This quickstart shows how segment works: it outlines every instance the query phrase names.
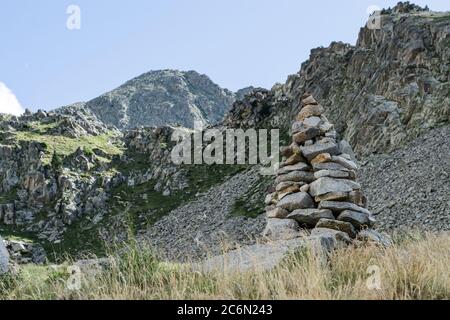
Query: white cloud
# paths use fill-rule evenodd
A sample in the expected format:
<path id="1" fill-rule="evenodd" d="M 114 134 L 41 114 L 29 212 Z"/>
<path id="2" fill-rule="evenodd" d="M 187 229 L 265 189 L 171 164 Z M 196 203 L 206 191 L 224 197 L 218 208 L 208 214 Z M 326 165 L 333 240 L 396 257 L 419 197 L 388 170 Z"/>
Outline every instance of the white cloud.
<path id="1" fill-rule="evenodd" d="M 3 82 L 0 82 L 0 113 L 4 113 L 16 115 L 20 115 L 25 111 L 14 94 Z"/>

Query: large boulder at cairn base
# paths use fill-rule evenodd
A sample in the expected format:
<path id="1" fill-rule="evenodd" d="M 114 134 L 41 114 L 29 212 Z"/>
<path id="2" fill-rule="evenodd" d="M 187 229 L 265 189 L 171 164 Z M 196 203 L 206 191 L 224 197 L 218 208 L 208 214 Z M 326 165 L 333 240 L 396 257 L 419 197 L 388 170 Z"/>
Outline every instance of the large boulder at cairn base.
<path id="1" fill-rule="evenodd" d="M 340 231 L 332 229 L 324 228 L 316 228 L 312 230 L 312 231 L 309 239 L 310 243 L 314 249 L 318 249 L 322 251 L 329 252 L 337 248 L 343 247 L 351 243 L 351 240 L 347 233 Z"/>
<path id="2" fill-rule="evenodd" d="M 343 232 L 347 233 L 351 238 L 355 238 L 356 236 L 356 231 L 352 224 L 347 222 L 335 220 L 336 219 L 322 219 L 317 223 L 316 228 L 325 228 Z"/>
<path id="3" fill-rule="evenodd" d="M 9 254 L 4 243 L 3 239 L 0 236 L 0 274 L 3 274 L 9 271 Z"/>
<path id="4" fill-rule="evenodd" d="M 279 219 L 273 218 L 269 220 L 267 226 L 263 232 L 263 236 L 270 240 L 274 241 L 281 240 L 288 240 L 293 239 L 298 237 L 300 233 L 300 228 L 297 222 L 293 220 L 287 219 Z"/>

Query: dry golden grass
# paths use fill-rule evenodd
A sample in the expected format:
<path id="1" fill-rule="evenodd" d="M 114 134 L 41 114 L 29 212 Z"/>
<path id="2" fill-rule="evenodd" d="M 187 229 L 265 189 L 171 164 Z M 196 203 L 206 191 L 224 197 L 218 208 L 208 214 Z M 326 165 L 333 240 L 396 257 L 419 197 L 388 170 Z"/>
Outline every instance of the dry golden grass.
<path id="1" fill-rule="evenodd" d="M 64 273 L 36 267 L 26 267 L 19 276 L 3 280 L 0 284 L 0 298 L 7 299 L 270 299 L 450 299 L 450 233 L 437 234 L 415 235 L 397 239 L 395 245 L 386 249 L 374 246 L 341 249 L 335 252 L 327 261 L 306 250 L 298 252 L 284 261 L 279 267 L 270 271 L 258 271 L 236 274 L 220 272 L 205 274 L 190 271 L 183 266 L 167 264 L 158 262 L 149 251 L 130 246 L 127 253 L 115 256 L 115 262 L 110 270 L 84 281 L 80 290 L 67 290 L 67 281 L 68 275 Z M 379 278 L 379 288 L 370 288 L 367 283 L 376 283 Z M 372 275 L 373 270 L 380 272 Z"/>

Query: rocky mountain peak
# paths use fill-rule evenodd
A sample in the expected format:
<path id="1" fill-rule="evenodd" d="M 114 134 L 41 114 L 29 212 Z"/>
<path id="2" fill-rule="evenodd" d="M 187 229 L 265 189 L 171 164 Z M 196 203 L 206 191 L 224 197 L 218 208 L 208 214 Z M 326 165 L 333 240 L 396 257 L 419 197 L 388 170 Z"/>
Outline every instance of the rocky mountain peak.
<path id="1" fill-rule="evenodd" d="M 151 126 L 180 125 L 186 127 L 193 127 L 196 120 L 205 124 L 214 124 L 222 120 L 223 116 L 229 109 L 235 100 L 235 94 L 228 90 L 221 88 L 205 75 L 200 74 L 195 71 L 168 70 L 152 71 L 141 75 L 127 82 L 116 89 L 86 103 L 85 107 L 92 111 L 97 117 L 107 124 L 113 125 L 120 129 L 129 129 L 141 126 Z"/>

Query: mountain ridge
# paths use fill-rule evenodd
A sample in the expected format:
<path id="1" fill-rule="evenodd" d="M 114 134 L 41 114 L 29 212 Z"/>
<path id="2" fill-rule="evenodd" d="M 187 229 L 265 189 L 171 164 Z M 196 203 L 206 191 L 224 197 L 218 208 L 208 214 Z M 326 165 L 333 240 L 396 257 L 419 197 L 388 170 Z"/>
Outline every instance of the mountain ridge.
<path id="1" fill-rule="evenodd" d="M 89 101 L 68 106 L 60 109 L 75 107 L 88 109 L 107 125 L 112 125 L 121 130 L 131 129 L 142 126 L 150 127 L 154 126 L 179 125 L 190 128 L 194 127 L 195 122 L 199 122 L 204 125 L 210 125 L 220 122 L 236 100 L 242 98 L 248 93 L 252 91 L 253 87 L 242 88 L 235 93 L 216 84 L 206 75 L 197 72 L 193 70 L 183 71 L 172 69 L 162 69 L 149 71 L 127 81 L 118 87 Z"/>

